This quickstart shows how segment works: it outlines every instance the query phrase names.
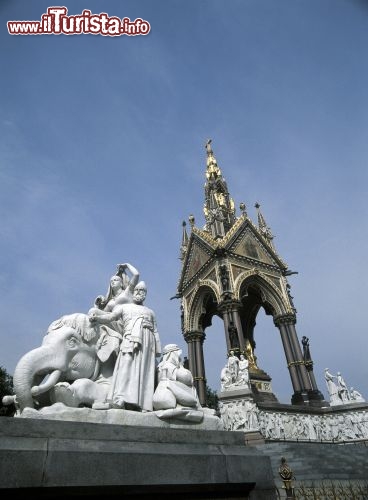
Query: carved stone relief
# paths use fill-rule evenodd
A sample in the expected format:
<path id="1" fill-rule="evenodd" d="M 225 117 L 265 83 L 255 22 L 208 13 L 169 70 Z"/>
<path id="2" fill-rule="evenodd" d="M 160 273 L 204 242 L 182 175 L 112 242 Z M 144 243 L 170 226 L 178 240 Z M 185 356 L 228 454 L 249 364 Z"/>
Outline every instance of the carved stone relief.
<path id="1" fill-rule="evenodd" d="M 235 400 L 220 401 L 219 407 L 221 419 L 226 430 L 246 431 L 259 430 L 265 439 L 272 440 L 341 441 L 350 441 L 368 439 L 368 411 L 364 409 L 358 411 L 350 410 L 340 413 L 317 415 L 283 412 L 259 410 L 254 402 L 245 399 L 241 400 Z"/>

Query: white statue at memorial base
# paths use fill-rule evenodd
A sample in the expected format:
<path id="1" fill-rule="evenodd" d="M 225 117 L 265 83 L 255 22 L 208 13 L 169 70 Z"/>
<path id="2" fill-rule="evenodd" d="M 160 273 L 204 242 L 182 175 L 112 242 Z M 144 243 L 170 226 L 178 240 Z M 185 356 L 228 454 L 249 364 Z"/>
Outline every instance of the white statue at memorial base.
<path id="1" fill-rule="evenodd" d="M 234 390 L 242 388 L 250 389 L 249 378 L 249 363 L 246 357 L 242 354 L 240 355 L 240 359 L 235 356 L 233 351 L 230 351 L 227 363 L 222 370 L 220 375 L 221 383 L 221 390 L 223 391 Z"/>
<path id="2" fill-rule="evenodd" d="M 236 381 L 237 381 L 239 369 L 239 360 L 236 355 L 235 357 L 234 351 L 230 351 L 230 353 L 228 357 L 228 363 L 227 363 L 231 377 L 231 381 L 233 385 Z"/>
<path id="3" fill-rule="evenodd" d="M 139 282 L 139 271 L 130 264 L 126 263 L 118 265 L 117 273 L 111 278 L 107 295 L 97 297 L 95 304 L 88 314 L 78 313 L 63 316 L 49 325 L 41 346 L 24 355 L 18 363 L 14 373 L 14 396 L 6 396 L 5 403 L 16 402 L 19 414 L 26 408 L 39 410 L 46 406 L 57 404 L 76 408 L 85 406 L 97 409 L 106 409 L 110 407 L 108 399 L 119 408 L 130 404 L 132 410 L 153 411 L 152 400 L 155 382 L 156 358 L 160 352 L 160 345 L 154 313 L 142 304 L 146 295 L 146 288 L 143 282 Z M 129 279 L 126 270 L 132 275 Z"/>
<path id="4" fill-rule="evenodd" d="M 331 374 L 326 367 L 325 372 L 325 378 L 328 390 L 330 397 L 330 406 L 343 405 L 360 402 L 365 402 L 365 400 L 361 394 L 352 387 L 349 392 L 346 382 L 339 371 L 336 377 Z M 336 384 L 334 381 L 335 377 L 337 382 Z"/>
<path id="5" fill-rule="evenodd" d="M 249 369 L 248 371 L 249 363 L 248 361 L 243 354 L 240 355 L 239 365 L 238 378 L 236 382 L 236 385 L 241 386 L 245 386 L 249 388 Z"/>
<path id="6" fill-rule="evenodd" d="M 199 401 L 197 393 L 193 383 L 193 377 L 190 371 L 183 366 L 181 357 L 182 353 L 181 349 L 175 344 L 169 344 L 164 347 L 162 360 L 158 366 L 158 385 L 153 396 L 153 407 L 157 416 L 162 419 L 169 419 L 173 418 L 196 423 L 202 422 L 204 416 L 204 412 Z"/>
<path id="7" fill-rule="evenodd" d="M 154 386 L 156 363 L 155 358 L 161 354 L 160 338 L 157 331 L 155 315 L 152 310 L 143 305 L 147 292 L 145 282 L 139 282 L 134 289 L 133 296 L 133 303 L 126 303 L 115 307 L 111 313 L 102 313 L 90 315 L 90 321 L 109 325 L 115 322 L 121 323 L 120 329 L 122 337 L 111 383 L 111 388 L 107 400 L 108 407 L 147 411 L 153 411 L 152 401 Z M 103 409 L 104 405 L 94 404 L 94 409 Z"/>
<path id="8" fill-rule="evenodd" d="M 337 377 L 335 376 L 334 376 L 330 373 L 328 368 L 325 368 L 325 378 L 328 391 L 330 398 L 330 404 L 331 406 L 344 404 L 343 403 L 339 396 L 339 390 L 338 385 L 333 380 Z"/>

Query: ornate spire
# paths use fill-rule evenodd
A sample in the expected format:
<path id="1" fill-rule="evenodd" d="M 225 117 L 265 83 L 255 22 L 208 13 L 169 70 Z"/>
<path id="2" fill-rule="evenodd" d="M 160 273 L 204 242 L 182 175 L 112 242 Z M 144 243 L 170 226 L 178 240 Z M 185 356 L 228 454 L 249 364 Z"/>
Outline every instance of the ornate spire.
<path id="1" fill-rule="evenodd" d="M 210 232 L 214 238 L 223 238 L 236 220 L 234 204 L 233 200 L 230 198 L 226 182 L 222 175 L 221 171 L 217 164 L 211 145 L 212 140 L 210 138 L 205 145 L 207 153 L 207 163 L 206 176 L 207 180 L 205 184 L 205 197 L 204 212 L 206 220 L 206 230 Z"/>
<path id="2" fill-rule="evenodd" d="M 212 177 L 212 179 L 215 180 L 222 175 L 221 172 L 220 168 L 219 168 L 211 146 L 212 140 L 213 139 L 208 139 L 208 140 L 205 146 L 207 153 L 207 167 L 206 176 L 209 181 Z"/>
<path id="3" fill-rule="evenodd" d="M 257 210 L 258 214 L 258 224 L 260 233 L 265 237 L 270 246 L 274 249 L 275 249 L 273 243 L 273 235 L 268 225 L 267 225 L 263 215 L 260 210 L 260 205 L 258 202 L 254 205 Z"/>
<path id="4" fill-rule="evenodd" d="M 180 257 L 178 257 L 182 260 L 184 260 L 188 247 L 188 237 L 186 229 L 186 223 L 184 220 L 182 223 L 183 230 L 182 237 L 182 243 L 180 249 Z"/>

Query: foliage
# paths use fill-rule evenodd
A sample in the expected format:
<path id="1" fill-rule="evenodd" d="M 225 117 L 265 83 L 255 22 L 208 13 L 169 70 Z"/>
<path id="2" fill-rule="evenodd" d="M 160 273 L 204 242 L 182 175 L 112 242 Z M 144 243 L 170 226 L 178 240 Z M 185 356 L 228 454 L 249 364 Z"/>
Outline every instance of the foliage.
<path id="1" fill-rule="evenodd" d="M 218 399 L 217 392 L 212 390 L 207 384 L 206 386 L 206 406 L 209 408 L 216 410 L 216 414 L 218 411 Z"/>
<path id="2" fill-rule="evenodd" d="M 13 378 L 6 370 L 6 369 L 0 366 L 0 416 L 12 416 L 15 412 L 15 408 L 14 404 L 5 407 L 2 403 L 2 399 L 5 395 L 9 395 L 13 394 Z"/>

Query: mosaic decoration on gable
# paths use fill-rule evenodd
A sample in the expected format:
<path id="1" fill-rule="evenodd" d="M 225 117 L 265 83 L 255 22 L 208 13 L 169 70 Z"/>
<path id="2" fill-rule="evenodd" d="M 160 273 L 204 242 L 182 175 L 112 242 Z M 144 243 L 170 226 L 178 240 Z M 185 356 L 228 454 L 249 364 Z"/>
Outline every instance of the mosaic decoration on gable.
<path id="1" fill-rule="evenodd" d="M 234 252 L 242 256 L 247 257 L 263 262 L 273 265 L 274 263 L 268 254 L 267 254 L 250 234 L 248 231 L 247 231 L 239 242 L 235 247 Z"/>
<path id="2" fill-rule="evenodd" d="M 187 281 L 189 281 L 204 265 L 210 258 L 206 253 L 198 244 L 194 242 L 193 244 L 189 261 L 190 261 L 189 268 L 187 276 Z"/>

